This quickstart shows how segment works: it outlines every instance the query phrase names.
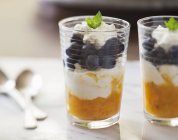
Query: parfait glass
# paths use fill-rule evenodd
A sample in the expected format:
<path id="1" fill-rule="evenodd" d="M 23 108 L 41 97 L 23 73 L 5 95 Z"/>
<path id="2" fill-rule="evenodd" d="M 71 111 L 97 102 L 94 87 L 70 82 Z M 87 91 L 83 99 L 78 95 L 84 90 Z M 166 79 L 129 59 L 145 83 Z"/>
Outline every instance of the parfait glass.
<path id="1" fill-rule="evenodd" d="M 178 16 L 154 16 L 152 17 L 148 17 L 138 20 L 139 44 L 140 56 L 141 68 L 142 82 L 142 86 L 144 98 L 144 112 L 146 119 L 153 123 L 171 126 L 178 126 L 178 30 L 172 31 L 167 28 L 164 21 L 169 21 L 169 19 L 173 17 L 174 19 L 178 21 Z"/>
<path id="2" fill-rule="evenodd" d="M 63 20 L 59 22 L 60 37 L 62 53 L 62 57 L 64 66 L 65 84 L 66 93 L 68 118 L 73 125 L 75 125 L 93 129 L 102 128 L 110 126 L 118 122 L 119 119 L 121 102 L 123 84 L 124 72 L 125 65 L 127 53 L 128 42 L 130 26 L 128 22 L 121 19 L 114 18 L 110 17 L 103 17 L 103 22 L 110 25 L 113 24 L 115 26 L 115 30 L 84 30 L 81 28 L 74 28 L 82 24 L 88 16 L 78 16 L 76 17 L 70 17 Z M 100 43 L 104 37 L 105 41 L 102 45 L 98 45 L 95 40 L 100 40 Z M 91 40 L 87 41 L 86 39 L 88 36 Z"/>

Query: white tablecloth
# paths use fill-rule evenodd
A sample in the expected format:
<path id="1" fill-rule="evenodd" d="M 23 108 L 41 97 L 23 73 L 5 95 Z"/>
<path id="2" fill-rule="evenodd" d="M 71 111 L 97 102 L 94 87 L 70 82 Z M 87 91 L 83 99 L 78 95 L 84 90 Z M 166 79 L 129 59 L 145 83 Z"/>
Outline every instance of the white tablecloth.
<path id="1" fill-rule="evenodd" d="M 64 86 L 64 82 L 61 62 L 57 59 L 34 59 L 30 58 L 26 59 L 22 58 L 0 58 L 0 68 L 8 74 L 10 78 L 14 79 L 22 69 L 29 68 L 41 74 L 43 78 L 44 84 L 42 88 L 41 93 L 35 100 L 35 102 L 38 106 L 49 114 L 49 116 L 47 120 L 38 123 L 38 128 L 35 130 L 25 130 L 23 127 L 23 113 L 16 104 L 6 96 L 0 95 L 0 140 L 178 140 L 178 128 L 164 127 L 148 123 L 144 118 L 143 114 L 142 98 L 140 82 L 139 62 L 127 62 L 125 77 L 125 81 L 124 88 L 121 111 L 121 116 L 119 124 L 113 126 L 109 128 L 97 130 L 91 130 L 83 129 L 76 127 L 70 125 L 67 120 L 66 116 L 65 103 Z"/>

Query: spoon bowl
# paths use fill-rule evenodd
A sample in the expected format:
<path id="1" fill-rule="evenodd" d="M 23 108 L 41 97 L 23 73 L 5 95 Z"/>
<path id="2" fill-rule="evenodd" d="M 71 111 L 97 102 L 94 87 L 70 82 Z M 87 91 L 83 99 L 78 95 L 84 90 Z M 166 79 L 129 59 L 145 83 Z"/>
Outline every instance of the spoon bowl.
<path id="1" fill-rule="evenodd" d="M 24 99 L 21 95 L 18 90 L 15 89 L 15 81 L 9 79 L 6 75 L 1 69 L 0 71 L 0 93 L 4 93 L 6 94 L 15 100 L 18 104 L 25 112 L 25 116 L 24 127 L 28 129 L 33 129 L 37 127 L 37 122 L 33 115 L 32 114 L 31 109 L 27 107 L 27 104 Z"/>
<path id="2" fill-rule="evenodd" d="M 26 93 L 30 94 L 31 97 L 33 97 L 37 95 L 42 86 L 42 80 L 41 76 L 35 73 L 30 70 L 25 70 L 17 77 L 16 82 L 16 88 L 21 90 L 24 89 L 29 91 Z"/>
<path id="3" fill-rule="evenodd" d="M 0 70 L 0 88 L 1 94 L 3 91 L 3 93 L 10 89 L 13 89 L 15 86 L 15 81 L 14 80 L 10 80 L 2 70 Z"/>
<path id="4" fill-rule="evenodd" d="M 34 103 L 32 101 L 32 97 L 34 97 L 38 94 L 40 89 L 41 89 L 42 85 L 42 80 L 41 76 L 35 73 L 30 70 L 25 70 L 17 77 L 16 82 L 16 87 L 23 95 L 25 99 L 28 104 L 32 109 L 32 112 L 36 119 L 41 120 L 45 119 L 47 116 L 47 114 L 34 105 Z"/>

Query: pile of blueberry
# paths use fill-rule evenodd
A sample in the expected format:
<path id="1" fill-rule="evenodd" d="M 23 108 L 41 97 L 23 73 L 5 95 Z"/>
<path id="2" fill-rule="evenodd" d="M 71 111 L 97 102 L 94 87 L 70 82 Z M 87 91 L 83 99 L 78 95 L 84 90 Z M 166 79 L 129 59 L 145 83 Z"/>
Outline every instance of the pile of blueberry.
<path id="1" fill-rule="evenodd" d="M 116 59 L 118 58 L 118 54 L 122 53 L 123 52 L 125 47 L 124 46 L 118 38 L 112 38 L 106 41 L 106 43 L 100 48 L 102 49 L 96 49 L 96 47 L 92 44 L 87 43 L 83 43 L 83 36 L 80 34 L 74 34 L 71 39 L 71 45 L 67 50 L 66 48 L 67 60 L 67 66 L 72 69 L 75 69 L 75 64 L 77 63 L 81 65 L 81 67 L 90 70 L 95 70 L 99 68 L 101 68 L 110 69 L 114 67 L 116 63 Z"/>
<path id="2" fill-rule="evenodd" d="M 144 49 L 144 53 L 142 54 L 142 58 L 143 57 L 147 60 L 151 62 L 155 65 L 170 64 L 177 64 L 178 66 L 178 45 L 174 46 L 173 46 L 166 52 L 162 47 L 158 47 L 154 48 L 154 44 L 155 45 L 157 41 L 153 38 L 152 37 L 151 35 L 148 35 L 146 39 L 144 39 L 144 41 L 142 45 Z"/>

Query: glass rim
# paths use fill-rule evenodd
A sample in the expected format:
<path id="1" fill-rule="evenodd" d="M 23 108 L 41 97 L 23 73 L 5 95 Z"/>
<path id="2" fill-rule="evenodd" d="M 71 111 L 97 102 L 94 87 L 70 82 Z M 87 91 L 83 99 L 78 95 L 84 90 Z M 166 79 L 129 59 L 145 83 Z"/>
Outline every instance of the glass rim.
<path id="1" fill-rule="evenodd" d="M 89 15 L 85 16 L 76 16 L 65 18 L 59 21 L 58 24 L 59 28 L 60 28 L 67 31 L 74 31 L 83 32 L 87 32 L 82 30 L 76 30 L 75 28 L 75 30 L 71 27 L 66 27 L 64 24 L 64 23 L 77 20 L 80 19 L 84 19 L 88 17 L 92 17 L 94 15 Z M 106 16 L 102 16 L 103 20 L 106 19 L 112 19 L 116 21 L 117 22 L 121 21 L 127 25 L 119 29 L 116 28 L 116 30 L 112 30 L 108 31 L 109 30 L 95 31 L 86 31 L 89 32 L 112 32 L 125 31 L 130 29 L 130 23 L 128 21 L 118 18 L 110 17 Z"/>
<path id="2" fill-rule="evenodd" d="M 144 29 L 150 30 L 154 30 L 156 28 L 152 27 L 149 27 L 144 25 L 143 22 L 150 19 L 159 18 L 157 19 L 162 18 L 172 18 L 170 17 L 178 18 L 178 16 L 174 15 L 163 15 L 159 16 L 150 16 L 142 18 L 137 21 L 138 28 L 140 28 L 140 27 Z"/>

